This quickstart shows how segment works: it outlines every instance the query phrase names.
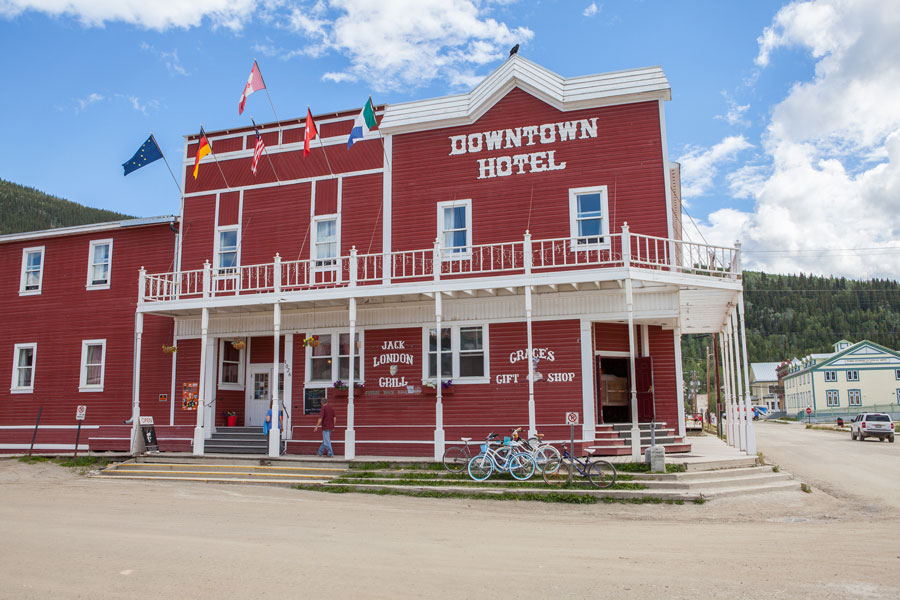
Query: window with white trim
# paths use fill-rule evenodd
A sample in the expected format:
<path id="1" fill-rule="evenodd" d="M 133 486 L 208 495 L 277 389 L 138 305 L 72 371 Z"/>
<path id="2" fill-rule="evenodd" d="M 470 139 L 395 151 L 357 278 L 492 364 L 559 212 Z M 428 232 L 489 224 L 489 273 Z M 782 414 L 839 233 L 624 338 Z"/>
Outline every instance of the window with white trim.
<path id="1" fill-rule="evenodd" d="M 830 371 L 824 371 L 824 380 L 827 382 L 836 382 L 837 380 L 837 372 L 833 370 L 828 370 Z"/>
<path id="2" fill-rule="evenodd" d="M 337 215 L 329 215 L 321 217 L 317 217 L 313 219 L 311 249 L 315 267 L 320 268 L 336 268 L 338 260 L 340 239 L 339 234 L 339 219 Z"/>
<path id="3" fill-rule="evenodd" d="M 437 225 L 438 237 L 441 246 L 442 258 L 446 260 L 461 259 L 471 257 L 472 248 L 472 202 L 470 198 L 461 200 L 437 202 Z"/>
<path id="4" fill-rule="evenodd" d="M 900 405 L 900 389 L 898 389 L 896 390 L 897 404 Z"/>
<path id="5" fill-rule="evenodd" d="M 111 262 L 113 243 L 113 239 L 106 239 L 104 240 L 92 240 L 90 243 L 89 252 L 87 282 L 87 289 L 110 289 Z"/>
<path id="6" fill-rule="evenodd" d="M 861 390 L 857 389 L 848 390 L 848 402 L 850 406 L 861 406 Z"/>
<path id="7" fill-rule="evenodd" d="M 900 380 L 900 369 L 895 369 L 895 378 L 896 380 Z"/>
<path id="8" fill-rule="evenodd" d="M 489 377 L 488 360 L 487 326 L 480 324 L 475 325 L 457 325 L 441 328 L 440 350 L 438 350 L 438 342 L 435 328 L 429 328 L 423 332 L 424 338 L 423 343 L 428 352 L 423 371 L 423 380 L 436 380 L 438 361 L 441 366 L 441 376 L 443 380 L 468 381 L 474 382 L 484 380 Z"/>
<path id="9" fill-rule="evenodd" d="M 846 373 L 846 380 L 849 381 L 859 381 L 859 371 L 857 370 L 847 370 Z"/>
<path id="10" fill-rule="evenodd" d="M 14 349 L 14 356 L 10 391 L 13 393 L 33 393 L 34 389 L 34 382 L 36 355 L 36 343 L 25 343 L 23 344 L 15 344 Z"/>
<path id="11" fill-rule="evenodd" d="M 836 407 L 840 405 L 839 398 L 839 394 L 838 390 L 826 390 L 826 406 L 831 407 Z"/>
<path id="12" fill-rule="evenodd" d="M 83 340 L 82 345 L 79 391 L 84 392 L 102 392 L 104 383 L 106 339 L 98 339 L 96 340 Z"/>
<path id="13" fill-rule="evenodd" d="M 33 295 L 40 294 L 42 289 L 43 261 L 45 248 L 41 247 L 24 248 L 23 253 L 19 295 Z"/>
<path id="14" fill-rule="evenodd" d="M 607 192 L 607 186 L 594 186 L 596 187 L 575 188 L 569 189 L 570 228 L 571 245 L 573 249 L 582 250 L 593 250 L 609 247 L 609 228 Z"/>
<path id="15" fill-rule="evenodd" d="M 348 382 L 350 377 L 349 369 L 350 363 L 349 359 L 350 355 L 350 334 L 349 333 L 340 333 L 338 337 L 339 341 L 338 348 L 338 379 L 344 382 Z M 356 347 L 354 350 L 354 381 L 360 381 L 360 358 L 359 349 L 361 345 L 359 341 L 359 335 L 357 332 L 356 337 Z"/>
<path id="16" fill-rule="evenodd" d="M 215 261 L 214 266 L 217 274 L 228 274 L 235 273 L 239 264 L 239 239 L 240 233 L 237 225 L 220 227 L 217 230 L 215 256 Z"/>
<path id="17" fill-rule="evenodd" d="M 245 349 L 238 349 L 234 347 L 231 340 L 220 339 L 219 360 L 219 370 L 218 387 L 221 389 L 243 389 L 244 379 L 244 367 Z"/>
<path id="18" fill-rule="evenodd" d="M 306 382 L 313 387 L 327 387 L 339 380 L 346 384 L 349 382 L 349 376 L 350 336 L 348 331 L 335 329 L 327 332 L 317 333 L 318 339 L 318 344 L 309 346 L 307 352 L 307 367 Z M 354 358 L 354 382 L 364 382 L 363 331 L 357 331 L 355 348 L 353 348 Z M 309 338 L 314 335 L 309 333 Z"/>

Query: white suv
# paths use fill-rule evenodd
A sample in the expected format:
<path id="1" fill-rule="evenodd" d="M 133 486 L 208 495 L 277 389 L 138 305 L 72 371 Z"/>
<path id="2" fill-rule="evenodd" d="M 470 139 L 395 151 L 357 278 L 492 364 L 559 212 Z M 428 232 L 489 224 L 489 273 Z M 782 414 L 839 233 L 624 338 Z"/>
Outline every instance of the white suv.
<path id="1" fill-rule="evenodd" d="M 851 439 L 862 441 L 867 437 L 877 437 L 881 440 L 888 439 L 892 444 L 894 441 L 894 426 L 892 421 L 890 415 L 883 413 L 862 413 L 854 418 L 850 423 Z"/>

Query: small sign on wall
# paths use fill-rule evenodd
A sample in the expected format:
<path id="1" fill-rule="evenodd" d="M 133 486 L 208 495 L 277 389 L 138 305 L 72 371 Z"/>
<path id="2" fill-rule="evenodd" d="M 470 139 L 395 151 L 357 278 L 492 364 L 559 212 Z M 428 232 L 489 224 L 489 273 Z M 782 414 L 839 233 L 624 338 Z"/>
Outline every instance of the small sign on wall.
<path id="1" fill-rule="evenodd" d="M 326 389 L 322 388 L 316 388 L 312 389 L 304 389 L 304 415 L 318 415 L 321 409 L 321 406 L 326 394 Z"/>
<path id="2" fill-rule="evenodd" d="M 78 405 L 76 411 L 76 420 L 81 421 L 85 420 L 86 414 L 86 405 Z"/>
<path id="3" fill-rule="evenodd" d="M 195 382 L 191 383 L 183 383 L 182 410 L 187 411 L 196 411 L 198 406 L 199 388 L 199 382 Z"/>
<path id="4" fill-rule="evenodd" d="M 159 394 L 159 401 L 162 402 L 167 402 L 168 400 L 168 394 Z"/>

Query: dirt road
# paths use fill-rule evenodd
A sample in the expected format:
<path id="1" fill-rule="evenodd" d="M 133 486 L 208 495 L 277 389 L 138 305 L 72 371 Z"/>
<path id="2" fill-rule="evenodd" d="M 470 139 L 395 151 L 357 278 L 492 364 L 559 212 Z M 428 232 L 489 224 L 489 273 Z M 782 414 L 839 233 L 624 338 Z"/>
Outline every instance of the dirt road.
<path id="1" fill-rule="evenodd" d="M 704 505 L 654 506 L 601 505 L 581 507 L 525 502 L 445 500 L 329 494 L 253 486 L 97 480 L 79 476 L 60 466 L 1 460 L 0 471 L 0 598 L 388 598 L 698 598 L 895 598 L 900 596 L 900 543 L 896 541 L 897 520 L 867 528 L 866 537 L 856 535 L 860 526 L 885 516 L 877 511 L 863 514 L 822 493 L 787 492 L 752 498 L 717 500 Z"/>

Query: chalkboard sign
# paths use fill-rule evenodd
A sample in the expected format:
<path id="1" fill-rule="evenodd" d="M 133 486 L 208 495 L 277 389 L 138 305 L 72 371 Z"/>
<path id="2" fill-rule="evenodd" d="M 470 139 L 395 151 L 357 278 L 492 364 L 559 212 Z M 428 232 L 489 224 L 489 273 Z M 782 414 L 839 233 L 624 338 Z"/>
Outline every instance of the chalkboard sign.
<path id="1" fill-rule="evenodd" d="M 326 395 L 326 388 L 316 388 L 312 389 L 304 389 L 304 414 L 309 415 L 313 414 L 318 415 Z"/>

